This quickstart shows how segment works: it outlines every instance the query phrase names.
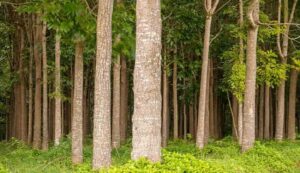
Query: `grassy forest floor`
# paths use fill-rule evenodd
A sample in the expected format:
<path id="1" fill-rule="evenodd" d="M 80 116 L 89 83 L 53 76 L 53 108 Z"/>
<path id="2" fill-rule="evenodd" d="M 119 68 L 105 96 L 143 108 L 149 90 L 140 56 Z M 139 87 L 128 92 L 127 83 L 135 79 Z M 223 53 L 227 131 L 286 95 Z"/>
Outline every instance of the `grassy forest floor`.
<path id="1" fill-rule="evenodd" d="M 130 160 L 130 141 L 118 149 L 113 150 L 113 166 L 108 170 L 104 170 L 101 172 L 179 172 L 203 172 L 207 173 L 212 172 L 220 173 L 227 172 L 281 172 L 300 172 L 300 141 L 291 142 L 289 141 L 284 141 L 280 143 L 270 142 L 256 142 L 254 149 L 244 154 L 240 154 L 239 147 L 231 138 L 226 138 L 220 141 L 211 141 L 203 151 L 198 150 L 192 142 L 188 141 L 176 141 L 170 142 L 168 147 L 163 150 L 163 160 L 161 164 L 152 164 L 144 159 L 134 162 Z M 47 152 L 32 150 L 27 146 L 15 140 L 5 143 L 0 143 L 0 173 L 12 172 L 29 173 L 42 173 L 73 172 L 84 173 L 91 172 L 92 149 L 91 140 L 86 141 L 84 152 L 84 158 L 85 162 L 81 165 L 76 166 L 72 166 L 70 156 L 71 146 L 70 139 L 65 139 L 59 147 L 53 147 Z"/>

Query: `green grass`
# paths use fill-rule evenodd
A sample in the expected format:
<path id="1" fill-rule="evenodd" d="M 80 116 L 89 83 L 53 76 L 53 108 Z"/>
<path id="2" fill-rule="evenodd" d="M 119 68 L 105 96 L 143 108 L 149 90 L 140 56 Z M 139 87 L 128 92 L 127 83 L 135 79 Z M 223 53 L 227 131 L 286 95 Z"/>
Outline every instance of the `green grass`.
<path id="1" fill-rule="evenodd" d="M 113 165 L 110 169 L 102 170 L 101 172 L 154 172 L 216 172 L 231 172 L 235 173 L 246 172 L 255 172 L 259 173 L 268 172 L 300 172 L 300 141 L 290 142 L 292 141 L 285 141 L 278 143 L 272 141 L 268 142 L 258 141 L 253 149 L 243 154 L 240 153 L 239 146 L 229 138 L 218 141 L 212 141 L 201 151 L 196 148 L 194 143 L 189 141 L 171 141 L 166 149 L 163 149 L 163 158 L 162 163 L 152 164 L 144 158 L 138 161 L 130 161 L 131 145 L 129 141 L 118 149 L 113 150 Z M 40 173 L 73 172 L 82 173 L 91 172 L 92 149 L 91 140 L 86 141 L 84 149 L 84 163 L 77 166 L 72 165 L 70 157 L 70 149 L 71 151 L 70 139 L 64 139 L 59 147 L 51 147 L 48 152 L 34 150 L 27 146 L 15 140 L 5 143 L 0 143 L 0 173 L 12 172 L 29 173 Z"/>

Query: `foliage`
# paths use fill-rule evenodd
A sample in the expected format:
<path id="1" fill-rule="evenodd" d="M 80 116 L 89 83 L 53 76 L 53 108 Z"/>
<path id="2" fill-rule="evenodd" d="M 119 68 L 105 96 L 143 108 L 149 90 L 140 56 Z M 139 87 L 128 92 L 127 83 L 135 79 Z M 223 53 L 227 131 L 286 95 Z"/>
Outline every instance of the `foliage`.
<path id="1" fill-rule="evenodd" d="M 256 142 L 255 147 L 246 153 L 241 154 L 237 143 L 233 142 L 232 138 L 228 137 L 220 141 L 210 141 L 208 145 L 201 151 L 197 149 L 193 141 L 170 141 L 168 147 L 162 150 L 163 157 L 161 163 L 151 163 L 146 159 L 141 159 L 137 161 L 130 161 L 131 144 L 130 140 L 118 149 L 113 150 L 113 165 L 110 169 L 105 169 L 99 172 L 146 172 L 205 172 L 209 173 L 220 172 L 246 172 L 256 173 L 265 172 L 296 172 L 300 170 L 298 165 L 300 158 L 300 152 L 299 141 L 292 142 L 284 141 L 280 143 L 272 142 Z M 70 138 L 64 138 L 59 147 L 51 147 L 48 152 L 33 150 L 26 145 L 14 139 L 9 142 L 0 143 L 0 172 L 22 172 L 26 173 L 45 172 L 71 172 L 84 173 L 93 172 L 91 167 L 92 153 L 92 147 L 90 138 L 86 140 L 84 150 L 84 163 L 73 167 L 70 157 L 71 143 Z"/>
<path id="2" fill-rule="evenodd" d="M 280 63 L 278 60 L 279 59 L 276 53 L 275 53 L 271 50 L 268 51 L 258 50 L 257 55 L 258 53 L 258 60 L 257 77 L 258 83 L 261 84 L 265 83 L 268 85 L 272 87 L 279 85 L 281 81 L 286 79 L 286 65 Z"/>

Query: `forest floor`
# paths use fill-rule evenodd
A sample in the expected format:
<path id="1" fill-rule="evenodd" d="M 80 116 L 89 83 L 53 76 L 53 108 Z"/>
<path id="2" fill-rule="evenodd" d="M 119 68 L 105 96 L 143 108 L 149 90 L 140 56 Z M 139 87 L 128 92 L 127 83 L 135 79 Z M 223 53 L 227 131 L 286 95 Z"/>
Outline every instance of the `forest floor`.
<path id="1" fill-rule="evenodd" d="M 278 143 L 270 141 L 271 142 L 258 141 L 253 149 L 243 154 L 240 153 L 239 146 L 229 137 L 219 141 L 212 141 L 200 152 L 191 141 L 174 141 L 170 142 L 167 148 L 163 150 L 163 161 L 159 164 L 152 164 L 144 159 L 134 162 L 130 160 L 131 142 L 129 141 L 118 149 L 113 150 L 113 165 L 110 169 L 100 171 L 103 172 L 175 172 L 181 173 L 186 172 L 203 172 L 207 173 L 212 172 L 220 173 L 227 172 L 233 172 L 237 173 L 244 172 L 255 172 L 259 173 L 266 172 L 300 172 L 300 141 L 291 142 L 285 141 Z M 91 140 L 85 141 L 84 154 L 84 163 L 74 167 L 71 162 L 70 152 L 71 148 L 70 139 L 64 139 L 59 147 L 51 147 L 48 152 L 34 150 L 16 140 L 0 143 L 0 173 L 12 172 L 29 173 L 45 173 L 68 172 L 84 173 L 91 172 L 92 149 Z"/>

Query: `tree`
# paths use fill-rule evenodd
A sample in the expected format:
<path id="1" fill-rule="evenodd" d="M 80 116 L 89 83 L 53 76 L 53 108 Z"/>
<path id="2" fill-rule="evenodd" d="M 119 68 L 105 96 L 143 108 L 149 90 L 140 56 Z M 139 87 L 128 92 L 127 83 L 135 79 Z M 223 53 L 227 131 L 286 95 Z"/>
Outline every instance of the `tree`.
<path id="1" fill-rule="evenodd" d="M 42 25 L 41 16 L 42 15 L 38 14 L 35 19 L 35 26 L 34 45 L 35 43 L 34 50 L 35 71 L 35 88 L 34 109 L 34 120 L 33 141 L 33 147 L 37 149 L 41 148 L 41 134 L 42 122 L 41 111 L 42 103 L 41 105 L 42 97 L 41 93 L 42 69 L 42 65 L 41 61 L 42 57 L 40 52 L 42 44 Z"/>
<path id="2" fill-rule="evenodd" d="M 54 145 L 59 145 L 62 133 L 62 128 L 61 101 L 61 77 L 60 60 L 61 52 L 60 48 L 61 42 L 61 36 L 57 33 L 56 32 L 55 41 L 55 107 L 54 134 Z"/>
<path id="3" fill-rule="evenodd" d="M 48 72 L 47 67 L 48 69 L 47 62 L 47 49 L 46 45 L 47 39 L 46 37 L 47 27 L 45 22 L 43 22 L 42 37 L 42 54 L 43 72 L 43 106 L 42 113 L 43 125 L 42 129 L 43 129 L 42 145 L 42 149 L 44 150 L 48 150 L 48 110 L 48 89 L 47 84 L 48 86 L 48 80 L 47 75 L 48 77 Z"/>
<path id="4" fill-rule="evenodd" d="M 294 0 L 292 9 L 290 15 L 289 12 L 289 7 L 288 0 L 284 0 L 283 17 L 284 24 L 282 25 L 286 28 L 285 29 L 283 33 L 282 44 L 281 41 L 281 35 L 282 34 L 278 33 L 277 38 L 277 46 L 279 54 L 282 64 L 287 64 L 288 52 L 289 39 L 290 25 L 293 21 L 295 10 L 296 10 L 297 0 Z M 285 80 L 282 80 L 281 83 L 278 88 L 278 96 L 277 94 L 278 100 L 278 110 L 276 116 L 276 120 L 275 139 L 279 141 L 283 139 L 284 135 L 285 105 Z M 278 24 L 282 23 L 281 22 L 282 2 L 282 0 L 278 0 Z"/>
<path id="5" fill-rule="evenodd" d="M 93 156 L 93 168 L 98 169 L 110 166 L 111 162 L 111 97 L 111 75 L 110 71 L 111 69 L 112 47 L 112 22 L 113 0 L 100 0 L 98 3 L 97 30 L 97 50 L 96 61 L 95 82 L 94 105 L 94 113 Z"/>
<path id="6" fill-rule="evenodd" d="M 206 116 L 208 117 L 205 110 L 206 108 L 206 104 L 205 104 L 207 99 L 206 97 L 208 93 L 207 92 L 207 86 L 208 78 L 207 80 L 208 73 L 209 57 L 210 37 L 211 27 L 212 17 L 215 12 L 219 2 L 219 0 L 215 0 L 213 4 L 212 5 L 212 0 L 205 1 L 205 4 L 204 4 L 206 11 L 205 31 L 204 36 L 204 41 L 202 57 L 202 63 L 200 89 L 199 104 L 198 119 L 197 136 L 196 141 L 197 145 L 201 150 L 204 146 L 205 142 L 205 120 Z"/>
<path id="7" fill-rule="evenodd" d="M 136 13 L 137 18 L 136 29 L 136 58 L 134 72 L 134 111 L 132 120 L 133 124 L 132 134 L 133 133 L 132 143 L 133 147 L 131 155 L 132 159 L 136 160 L 142 157 L 145 157 L 154 162 L 157 162 L 161 160 L 161 110 L 162 106 L 161 85 L 161 35 L 162 25 L 161 17 L 160 0 L 147 1 L 141 0 L 137 0 Z"/>
<path id="8" fill-rule="evenodd" d="M 248 32 L 247 39 L 247 43 L 246 66 L 246 84 L 244 104 L 243 130 L 242 141 L 242 151 L 246 151 L 252 147 L 255 140 L 255 104 L 256 70 L 256 56 L 257 38 L 258 32 L 259 10 L 259 0 L 251 0 L 248 9 L 247 14 L 247 18 L 249 22 Z"/>
<path id="9" fill-rule="evenodd" d="M 83 40 L 80 39 L 75 41 L 75 56 L 74 75 L 75 73 L 74 80 L 74 88 L 73 101 L 73 105 L 72 110 L 73 108 L 72 127 L 72 160 L 74 164 L 78 164 L 83 162 L 83 140 L 82 142 L 83 134 L 83 103 L 82 99 L 83 95 L 83 51 L 84 45 Z"/>

